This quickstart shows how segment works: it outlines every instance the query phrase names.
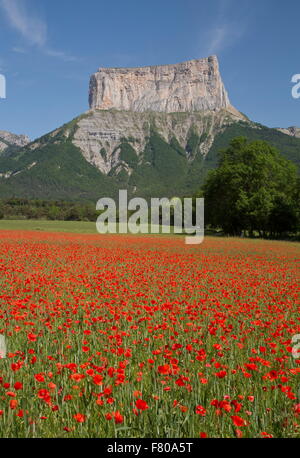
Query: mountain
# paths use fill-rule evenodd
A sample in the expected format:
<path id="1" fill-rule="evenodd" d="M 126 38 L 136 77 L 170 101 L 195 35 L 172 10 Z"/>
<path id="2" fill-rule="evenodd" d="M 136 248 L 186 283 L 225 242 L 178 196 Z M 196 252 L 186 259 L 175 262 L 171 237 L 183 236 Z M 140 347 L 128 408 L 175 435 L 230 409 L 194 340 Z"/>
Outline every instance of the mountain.
<path id="1" fill-rule="evenodd" d="M 26 146 L 29 142 L 30 144 L 30 138 L 25 135 L 17 135 L 10 132 L 0 130 L 0 153 L 8 148 L 13 147 L 21 147 Z"/>
<path id="2" fill-rule="evenodd" d="M 288 135 L 295 137 L 300 138 L 300 128 L 295 126 L 291 126 L 293 127 L 283 128 L 278 128 L 278 130 Z"/>
<path id="3" fill-rule="evenodd" d="M 16 150 L 5 149 L 0 156 L 0 197 L 21 197 L 95 202 L 99 198 L 105 196 L 116 197 L 119 189 L 127 188 L 130 196 L 151 197 L 167 197 L 189 195 L 197 191 L 203 182 L 208 170 L 216 166 L 219 149 L 226 147 L 233 136 L 245 135 L 251 139 L 265 139 L 278 148 L 281 153 L 300 166 L 300 138 L 253 122 L 231 105 L 220 74 L 217 58 L 213 56 L 205 59 L 198 59 L 179 64 L 136 68 L 99 69 L 90 79 L 89 94 L 90 110 L 50 133 Z"/>
<path id="4" fill-rule="evenodd" d="M 120 188 L 128 188 L 130 194 L 140 196 L 167 196 L 187 194 L 198 188 L 200 178 L 195 172 L 197 167 L 200 173 L 206 155 L 212 146 L 214 138 L 221 129 L 237 121 L 235 116 L 225 110 L 213 112 L 178 113 L 126 112 L 111 110 L 91 110 L 58 129 L 46 135 L 13 153 L 2 154 L 0 158 L 0 197 L 14 196 L 96 201 L 101 196 L 115 196 Z"/>

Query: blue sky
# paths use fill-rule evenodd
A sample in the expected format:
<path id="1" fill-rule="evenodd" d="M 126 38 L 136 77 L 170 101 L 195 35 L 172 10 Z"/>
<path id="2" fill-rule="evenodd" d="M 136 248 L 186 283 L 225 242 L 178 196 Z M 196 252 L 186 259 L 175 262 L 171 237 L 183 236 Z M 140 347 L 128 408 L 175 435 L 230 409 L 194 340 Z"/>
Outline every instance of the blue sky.
<path id="1" fill-rule="evenodd" d="M 75 117 L 88 109 L 88 90 L 89 76 L 100 67 L 119 66 L 138 66 L 173 63 L 214 54 L 218 56 L 223 79 L 233 105 L 254 120 L 270 127 L 300 125 L 300 99 L 296 100 L 291 97 L 292 75 L 300 72 L 300 42 L 298 38 L 300 10 L 299 0 L 191 0 L 26 0 L 0 0 L 0 73 L 5 75 L 7 83 L 7 99 L 0 99 L 0 129 L 29 135 L 32 139 L 50 131 Z"/>

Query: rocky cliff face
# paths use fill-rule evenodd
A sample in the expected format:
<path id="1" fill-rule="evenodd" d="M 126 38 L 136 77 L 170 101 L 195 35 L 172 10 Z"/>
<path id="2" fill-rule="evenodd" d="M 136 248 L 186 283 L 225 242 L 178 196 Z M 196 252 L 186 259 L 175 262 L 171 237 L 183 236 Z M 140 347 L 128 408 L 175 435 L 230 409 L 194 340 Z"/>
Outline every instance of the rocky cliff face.
<path id="1" fill-rule="evenodd" d="M 0 152 L 10 146 L 17 146 L 22 147 L 27 145 L 30 141 L 29 137 L 25 135 L 18 135 L 5 131 L 1 131 L 0 129 Z"/>
<path id="2" fill-rule="evenodd" d="M 300 128 L 295 126 L 291 126 L 293 127 L 284 128 L 280 128 L 276 129 L 278 130 L 283 133 L 284 133 L 293 137 L 300 138 Z"/>
<path id="3" fill-rule="evenodd" d="M 188 140 L 192 133 L 203 139 L 199 147 L 198 153 L 205 157 L 211 146 L 215 136 L 224 126 L 245 118 L 242 114 L 231 105 L 220 74 L 217 56 L 212 56 L 207 58 L 194 60 L 172 65 L 153 66 L 136 68 L 100 68 L 98 72 L 91 76 L 89 96 L 90 110 L 78 123 L 73 142 L 81 151 L 86 160 L 96 167 L 103 173 L 107 174 L 120 164 L 120 146 L 124 140 L 130 138 L 138 158 L 143 152 L 153 127 L 166 142 L 170 142 L 172 138 L 176 139 L 190 162 L 194 159 L 187 151 Z"/>
<path id="4" fill-rule="evenodd" d="M 216 56 L 211 56 L 207 58 L 192 60 L 178 64 L 132 68 L 101 68 L 91 76 L 90 83 L 89 100 L 90 108 L 103 110 L 112 109 L 139 112 L 149 111 L 170 113 L 177 112 L 213 111 L 231 107 L 229 100 L 220 75 L 218 61 Z"/>
<path id="5" fill-rule="evenodd" d="M 138 158 L 142 157 L 147 143 L 153 129 L 168 143 L 175 137 L 185 154 L 188 161 L 192 162 L 195 156 L 188 151 L 189 138 L 194 135 L 201 139 L 197 153 L 205 157 L 213 142 L 216 134 L 229 125 L 243 118 L 227 109 L 223 109 L 216 112 L 208 111 L 189 113 L 143 113 L 108 110 L 96 110 L 90 111 L 78 121 L 76 130 L 72 141 L 81 151 L 86 160 L 97 168 L 103 173 L 107 174 L 118 165 L 125 165 L 121 157 L 121 144 L 129 140 Z"/>

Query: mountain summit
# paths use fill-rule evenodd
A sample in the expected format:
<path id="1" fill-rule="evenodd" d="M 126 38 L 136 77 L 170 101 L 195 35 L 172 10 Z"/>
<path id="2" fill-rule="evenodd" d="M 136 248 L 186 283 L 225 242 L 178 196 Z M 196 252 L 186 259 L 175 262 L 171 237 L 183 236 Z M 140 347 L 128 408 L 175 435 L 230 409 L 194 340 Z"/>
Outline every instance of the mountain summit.
<path id="1" fill-rule="evenodd" d="M 91 76 L 90 82 L 89 103 L 91 109 L 98 109 L 102 110 L 111 109 L 139 112 L 149 111 L 170 113 L 175 112 L 189 112 L 226 109 L 231 107 L 219 70 L 218 60 L 216 56 L 211 56 L 207 58 L 192 60 L 177 64 L 128 68 L 101 68 Z"/>

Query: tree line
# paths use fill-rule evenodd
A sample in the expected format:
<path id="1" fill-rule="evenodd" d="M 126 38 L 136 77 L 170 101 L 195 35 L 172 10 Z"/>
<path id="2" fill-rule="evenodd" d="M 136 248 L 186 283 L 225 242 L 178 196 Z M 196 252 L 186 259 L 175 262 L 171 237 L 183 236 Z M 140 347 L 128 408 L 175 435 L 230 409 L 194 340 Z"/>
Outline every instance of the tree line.
<path id="1" fill-rule="evenodd" d="M 219 153 L 218 168 L 209 172 L 205 184 L 197 195 L 205 197 L 205 223 L 207 228 L 219 228 L 226 234 L 234 236 L 244 235 L 249 236 L 258 235 L 262 237 L 277 237 L 288 236 L 292 234 L 299 234 L 300 220 L 300 180 L 296 166 L 280 154 L 277 149 L 264 141 L 249 141 L 244 137 L 237 137 L 231 141 L 229 147 Z"/>
<path id="2" fill-rule="evenodd" d="M 99 212 L 96 212 L 95 207 L 92 203 L 76 203 L 65 201 L 50 201 L 37 199 L 15 198 L 5 199 L 0 201 L 0 219 L 39 219 L 54 220 L 77 221 L 96 221 Z"/>

